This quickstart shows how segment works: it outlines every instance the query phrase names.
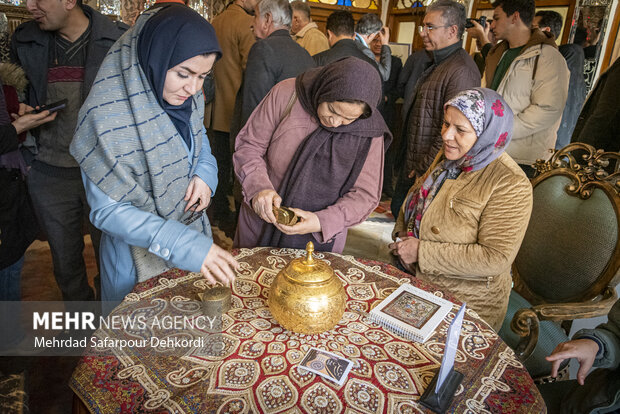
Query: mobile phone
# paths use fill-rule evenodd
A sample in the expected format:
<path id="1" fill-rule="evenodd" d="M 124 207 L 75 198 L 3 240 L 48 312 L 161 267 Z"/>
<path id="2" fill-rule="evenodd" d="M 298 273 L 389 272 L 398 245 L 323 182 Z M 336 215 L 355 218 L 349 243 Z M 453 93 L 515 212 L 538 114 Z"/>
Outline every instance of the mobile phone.
<path id="1" fill-rule="evenodd" d="M 65 108 L 67 106 L 68 100 L 65 99 L 45 105 L 43 105 L 38 108 L 36 108 L 32 111 L 31 111 L 27 113 L 39 113 L 48 110 L 51 114 Z"/>

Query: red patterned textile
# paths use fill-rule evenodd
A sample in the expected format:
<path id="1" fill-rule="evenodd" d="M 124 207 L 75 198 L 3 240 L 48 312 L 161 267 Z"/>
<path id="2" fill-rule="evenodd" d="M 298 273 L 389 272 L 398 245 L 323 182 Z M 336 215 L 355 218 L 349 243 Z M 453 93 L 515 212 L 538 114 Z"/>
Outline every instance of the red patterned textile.
<path id="1" fill-rule="evenodd" d="M 448 325 L 458 309 L 456 305 L 428 341 L 422 344 L 405 340 L 370 322 L 364 314 L 403 283 L 409 283 L 459 304 L 449 293 L 417 280 L 387 264 L 330 253 L 320 253 L 314 255 L 329 262 L 342 281 L 348 296 L 347 310 L 338 325 L 328 332 L 316 335 L 302 335 L 286 331 L 272 318 L 266 303 L 266 295 L 274 277 L 290 260 L 303 254 L 301 250 L 258 248 L 234 251 L 241 265 L 233 290 L 233 304 L 226 316 L 221 335 L 201 348 L 192 348 L 182 356 L 171 356 L 162 350 L 160 356 L 134 349 L 112 350 L 113 356 L 94 356 L 104 350 L 93 348 L 82 358 L 71 379 L 70 386 L 92 413 L 208 413 L 302 412 L 307 413 L 413 413 L 430 412 L 416 402 L 439 368 Z M 469 413 L 545 413 L 547 408 L 524 367 L 490 327 L 472 311 L 468 310 L 464 319 L 455 368 L 465 375 L 448 412 Z M 188 304 L 209 286 L 201 275 L 173 270 L 138 285 L 113 314 L 194 312 Z M 339 386 L 312 373 L 297 369 L 297 365 L 310 347 L 319 347 L 352 360 L 355 365 L 344 384 Z M 198 332 L 184 331 L 182 335 L 195 336 Z"/>
<path id="2" fill-rule="evenodd" d="M 62 66 L 54 67 L 48 69 L 48 83 L 63 82 L 82 82 L 84 78 L 84 67 Z"/>

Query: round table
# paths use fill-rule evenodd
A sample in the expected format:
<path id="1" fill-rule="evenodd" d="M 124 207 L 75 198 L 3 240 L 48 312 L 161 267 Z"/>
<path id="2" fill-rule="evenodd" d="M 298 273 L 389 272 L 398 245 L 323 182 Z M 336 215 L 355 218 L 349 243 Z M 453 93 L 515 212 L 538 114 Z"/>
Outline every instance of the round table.
<path id="1" fill-rule="evenodd" d="M 241 267 L 233 288 L 232 309 L 224 316 L 222 333 L 202 347 L 189 348 L 182 356 L 130 348 L 100 350 L 90 348 L 82 358 L 71 379 L 70 387 L 91 412 L 250 413 L 264 412 L 345 413 L 409 413 L 430 412 L 416 402 L 439 368 L 444 347 L 446 331 L 460 304 L 455 298 L 384 263 L 330 253 L 315 253 L 315 257 L 327 261 L 342 281 L 348 297 L 347 309 L 339 324 L 327 333 L 304 335 L 286 331 L 271 317 L 266 300 L 270 285 L 276 274 L 293 259 L 306 253 L 302 250 L 265 248 L 234 250 Z M 545 404 L 524 367 L 491 328 L 472 311 L 467 310 L 463 324 L 455 366 L 464 376 L 448 412 L 483 413 L 546 413 Z M 404 283 L 410 283 L 456 304 L 428 341 L 424 343 L 411 342 L 393 334 L 368 320 L 365 313 Z M 182 303 L 196 303 L 198 293 L 210 288 L 200 274 L 171 270 L 158 277 L 137 285 L 112 315 L 148 313 L 163 315 L 180 311 L 195 314 L 198 310 Z M 298 369 L 297 365 L 310 347 L 318 347 L 352 360 L 355 364 L 342 387 L 307 371 Z M 106 335 L 131 338 L 131 332 L 108 331 Z M 191 331 L 182 335 L 197 337 L 202 333 Z M 152 335 L 166 335 L 155 331 Z"/>

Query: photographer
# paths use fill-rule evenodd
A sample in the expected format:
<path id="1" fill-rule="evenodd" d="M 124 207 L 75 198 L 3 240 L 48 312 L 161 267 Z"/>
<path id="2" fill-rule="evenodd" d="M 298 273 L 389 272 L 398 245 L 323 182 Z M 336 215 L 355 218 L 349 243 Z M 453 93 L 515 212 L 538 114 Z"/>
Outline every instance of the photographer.
<path id="1" fill-rule="evenodd" d="M 473 57 L 474 60 L 480 71 L 481 75 L 483 74 L 486 58 L 489 51 L 496 42 L 493 32 L 490 31 L 490 22 L 487 22 L 486 16 L 481 16 L 480 19 L 467 19 L 466 28 L 468 35 L 475 39 L 477 47 L 479 51 Z"/>

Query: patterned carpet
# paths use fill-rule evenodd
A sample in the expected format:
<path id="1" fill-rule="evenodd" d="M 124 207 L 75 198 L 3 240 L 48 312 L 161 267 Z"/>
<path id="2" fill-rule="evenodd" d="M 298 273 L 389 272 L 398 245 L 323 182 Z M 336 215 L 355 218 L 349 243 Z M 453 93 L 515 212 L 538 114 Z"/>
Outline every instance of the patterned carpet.
<path id="1" fill-rule="evenodd" d="M 71 412 L 72 393 L 67 384 L 78 358 L 73 357 L 53 357 L 10 358 L 0 358 L 0 372 L 17 375 L 5 384 L 5 390 L 0 389 L 0 401 L 7 395 L 23 397 L 26 402 L 26 412 L 65 413 Z M 386 245 L 391 241 L 391 232 L 394 220 L 389 207 L 389 199 L 381 202 L 377 208 L 365 222 L 350 229 L 344 253 L 359 257 L 390 262 L 392 258 Z M 52 301 L 61 300 L 61 295 L 53 276 L 51 255 L 47 242 L 35 241 L 26 252 L 22 278 L 22 300 L 35 300 Z M 214 226 L 213 233 L 215 243 L 226 249 L 231 249 L 234 230 L 234 222 L 225 222 L 220 224 L 224 230 Z M 84 253 L 89 281 L 92 287 L 97 270 L 90 236 L 85 236 L 85 249 Z M 25 378 L 25 387 L 23 381 L 19 383 L 18 378 Z M 0 412 L 6 412 L 2 407 Z"/>

